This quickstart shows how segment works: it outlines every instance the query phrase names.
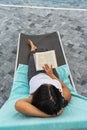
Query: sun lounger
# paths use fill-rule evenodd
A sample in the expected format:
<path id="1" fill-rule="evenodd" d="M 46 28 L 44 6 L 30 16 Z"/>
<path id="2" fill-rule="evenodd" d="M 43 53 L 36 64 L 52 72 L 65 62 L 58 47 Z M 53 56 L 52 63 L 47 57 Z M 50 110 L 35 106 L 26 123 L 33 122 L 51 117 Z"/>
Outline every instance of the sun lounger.
<path id="1" fill-rule="evenodd" d="M 54 33 L 42 35 L 37 35 L 33 36 L 22 34 L 20 34 L 19 39 L 17 52 L 17 56 L 16 63 L 15 72 L 12 90 L 11 91 L 9 99 L 7 101 L 0 110 L 0 130 L 45 130 L 86 130 L 87 128 L 87 98 L 84 97 L 77 94 L 72 78 L 65 55 L 60 36 L 58 32 L 54 32 Z M 58 67 L 56 69 L 60 79 L 68 86 L 71 92 L 72 96 L 71 100 L 67 107 L 66 107 L 61 115 L 56 117 L 48 118 L 31 117 L 23 115 L 15 110 L 15 103 L 18 99 L 25 98 L 29 96 L 28 76 L 28 60 L 29 48 L 27 44 L 27 40 L 30 39 L 37 45 L 37 46 L 51 50 L 51 49 L 55 49 L 57 56 Z"/>
<path id="2" fill-rule="evenodd" d="M 68 64 L 67 61 L 63 47 L 60 36 L 59 32 L 53 32 L 53 33 L 41 35 L 31 35 L 19 34 L 19 39 L 17 53 L 16 63 L 15 70 L 16 70 L 18 65 L 20 64 L 24 64 L 28 65 L 28 59 L 29 51 L 29 47 L 27 43 L 28 43 L 28 39 L 30 39 L 40 48 L 46 49 L 49 50 L 55 50 L 57 59 L 58 66 L 65 65 L 63 64 Z M 69 76 L 70 80 L 70 81 L 75 90 L 76 90 L 75 87 L 72 77 L 71 72 Z"/>

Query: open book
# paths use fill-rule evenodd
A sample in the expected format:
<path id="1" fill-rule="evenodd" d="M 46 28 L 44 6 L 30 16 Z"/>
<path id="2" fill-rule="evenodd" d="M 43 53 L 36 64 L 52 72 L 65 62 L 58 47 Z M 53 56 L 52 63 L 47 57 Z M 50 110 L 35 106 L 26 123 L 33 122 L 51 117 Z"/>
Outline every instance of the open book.
<path id="1" fill-rule="evenodd" d="M 36 52 L 34 55 L 35 64 L 37 72 L 39 70 L 43 70 L 43 68 L 41 68 L 45 65 L 44 64 L 52 65 L 52 68 L 56 68 L 57 66 L 57 62 L 56 57 L 55 50 L 49 50 L 51 51 L 40 52 Z"/>

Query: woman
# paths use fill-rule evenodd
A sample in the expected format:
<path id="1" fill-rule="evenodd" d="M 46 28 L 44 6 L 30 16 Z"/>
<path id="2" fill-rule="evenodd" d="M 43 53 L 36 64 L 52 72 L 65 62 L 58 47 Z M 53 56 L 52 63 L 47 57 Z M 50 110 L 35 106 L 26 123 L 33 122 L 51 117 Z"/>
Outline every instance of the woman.
<path id="1" fill-rule="evenodd" d="M 60 115 L 63 111 L 64 108 L 68 103 L 71 98 L 70 90 L 68 88 L 58 77 L 55 70 L 52 69 L 52 66 L 48 66 L 48 64 L 45 64 L 43 67 L 44 71 L 37 71 L 36 73 L 35 67 L 33 55 L 36 51 L 37 52 L 42 50 L 38 50 L 36 46 L 35 46 L 31 40 L 29 40 L 28 43 L 31 49 L 31 51 L 29 55 L 29 78 L 30 94 L 29 98 L 23 99 L 18 100 L 15 104 L 15 106 L 16 110 L 23 114 L 31 116 L 46 117 L 51 117 Z"/>

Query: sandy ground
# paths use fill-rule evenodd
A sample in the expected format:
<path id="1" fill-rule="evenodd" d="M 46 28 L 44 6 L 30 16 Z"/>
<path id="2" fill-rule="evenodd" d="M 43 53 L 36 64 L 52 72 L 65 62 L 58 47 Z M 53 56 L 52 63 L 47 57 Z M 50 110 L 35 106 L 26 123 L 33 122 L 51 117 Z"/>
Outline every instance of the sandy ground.
<path id="1" fill-rule="evenodd" d="M 56 31 L 59 31 L 60 33 L 65 52 L 70 68 L 75 85 L 78 93 L 84 96 L 87 96 L 87 11 L 75 11 L 66 10 L 68 11 L 62 10 L 57 10 L 49 9 L 51 10 L 43 9 L 36 9 L 26 8 L 0 7 L 0 107 L 3 105 L 8 98 L 11 90 L 13 81 L 14 73 L 15 63 L 17 48 L 18 37 L 19 33 L 32 34 L 37 34 L 35 35 L 41 34 L 48 33 Z"/>

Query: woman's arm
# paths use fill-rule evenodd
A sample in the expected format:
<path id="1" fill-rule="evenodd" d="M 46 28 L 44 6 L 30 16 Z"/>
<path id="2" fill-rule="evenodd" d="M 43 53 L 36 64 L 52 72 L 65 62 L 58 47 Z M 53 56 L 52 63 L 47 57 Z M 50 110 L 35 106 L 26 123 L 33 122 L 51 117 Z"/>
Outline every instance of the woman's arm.
<path id="1" fill-rule="evenodd" d="M 71 98 L 71 94 L 69 89 L 66 85 L 65 83 L 64 83 L 53 74 L 52 76 L 54 80 L 55 79 L 58 80 L 61 84 L 62 86 L 64 99 L 69 101 Z"/>
<path id="2" fill-rule="evenodd" d="M 23 114 L 30 116 L 44 117 L 50 117 L 53 115 L 49 115 L 41 111 L 37 108 L 31 104 L 32 100 L 32 94 L 29 98 L 23 99 L 18 100 L 15 104 L 15 106 L 16 110 Z"/>
<path id="3" fill-rule="evenodd" d="M 53 72 L 52 66 L 48 66 L 46 63 L 43 68 L 44 68 L 44 69 L 47 74 L 48 75 L 53 79 L 54 79 L 58 80 L 61 84 L 62 86 L 64 99 L 69 101 L 71 98 L 71 94 L 69 88 L 59 79 L 57 79 L 59 78 L 55 76 Z"/>

